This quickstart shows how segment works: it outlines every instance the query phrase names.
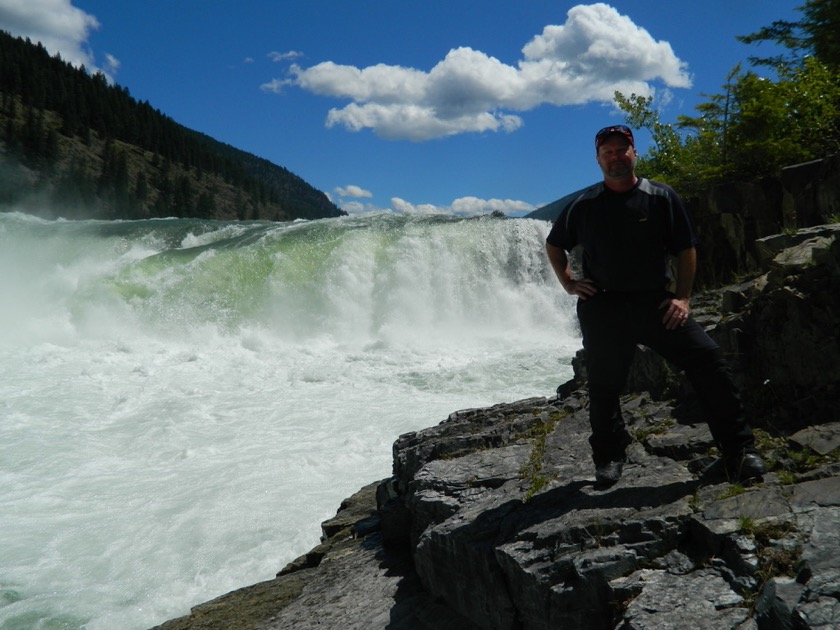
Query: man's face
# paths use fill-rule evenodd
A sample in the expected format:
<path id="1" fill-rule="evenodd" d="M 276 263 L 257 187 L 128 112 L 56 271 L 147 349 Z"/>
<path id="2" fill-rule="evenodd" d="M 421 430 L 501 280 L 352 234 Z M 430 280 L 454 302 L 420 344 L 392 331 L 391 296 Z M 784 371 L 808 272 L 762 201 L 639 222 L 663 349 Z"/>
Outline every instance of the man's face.
<path id="1" fill-rule="evenodd" d="M 606 178 L 621 178 L 630 176 L 634 172 L 637 154 L 635 149 L 626 138 L 617 134 L 609 136 L 597 149 L 597 161 Z"/>

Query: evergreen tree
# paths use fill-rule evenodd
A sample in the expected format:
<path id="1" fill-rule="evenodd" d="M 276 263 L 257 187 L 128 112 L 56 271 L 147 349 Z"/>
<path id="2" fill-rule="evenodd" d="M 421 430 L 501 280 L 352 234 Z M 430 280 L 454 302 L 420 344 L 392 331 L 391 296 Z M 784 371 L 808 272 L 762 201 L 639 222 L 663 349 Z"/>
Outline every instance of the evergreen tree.
<path id="1" fill-rule="evenodd" d="M 148 197 L 149 189 L 146 174 L 141 171 L 137 175 L 134 192 L 134 198 L 141 202 L 145 202 Z"/>
<path id="2" fill-rule="evenodd" d="M 196 217 L 204 219 L 212 219 L 216 210 L 216 204 L 214 196 L 207 191 L 203 191 L 199 196 L 196 205 Z"/>
<path id="3" fill-rule="evenodd" d="M 739 41 L 749 44 L 772 41 L 790 50 L 790 54 L 771 57 L 751 57 L 750 61 L 755 65 L 766 65 L 790 69 L 794 66 L 800 65 L 808 56 L 814 56 L 822 63 L 835 70 L 840 70 L 840 0 L 806 0 L 805 4 L 797 9 L 804 16 L 796 22 L 780 20 L 762 28 L 756 33 L 738 37 Z"/>

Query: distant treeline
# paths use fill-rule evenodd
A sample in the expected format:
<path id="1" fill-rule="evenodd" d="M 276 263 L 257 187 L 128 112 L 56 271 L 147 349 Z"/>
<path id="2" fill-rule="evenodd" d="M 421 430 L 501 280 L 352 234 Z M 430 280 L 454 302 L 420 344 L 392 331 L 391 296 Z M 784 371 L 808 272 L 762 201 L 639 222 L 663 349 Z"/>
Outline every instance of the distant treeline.
<path id="1" fill-rule="evenodd" d="M 76 68 L 56 55 L 52 57 L 42 45 L 0 31 L 0 134 L 4 167 L 0 175 L 0 203 L 8 205 L 35 198 L 76 216 L 107 218 L 138 218 L 168 216 L 195 216 L 204 218 L 289 220 L 296 218 L 319 218 L 344 214 L 326 196 L 284 168 L 182 126 L 146 102 L 137 102 L 124 87 L 110 84 L 102 73 L 89 74 L 84 67 Z"/>

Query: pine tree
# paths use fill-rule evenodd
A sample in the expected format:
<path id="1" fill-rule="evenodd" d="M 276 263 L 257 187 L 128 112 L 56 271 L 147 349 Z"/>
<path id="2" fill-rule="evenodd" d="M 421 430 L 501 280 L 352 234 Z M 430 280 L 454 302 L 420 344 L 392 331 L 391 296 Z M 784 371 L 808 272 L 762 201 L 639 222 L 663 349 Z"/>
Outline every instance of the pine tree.
<path id="1" fill-rule="evenodd" d="M 796 9 L 804 15 L 799 21 L 794 22 L 782 20 L 775 21 L 769 26 L 765 26 L 756 33 L 736 38 L 747 45 L 768 41 L 774 42 L 789 50 L 791 54 L 768 57 L 750 57 L 750 62 L 756 65 L 789 68 L 799 65 L 809 56 L 813 55 L 822 63 L 836 70 L 840 70 L 840 0 L 807 0 L 804 5 Z"/>

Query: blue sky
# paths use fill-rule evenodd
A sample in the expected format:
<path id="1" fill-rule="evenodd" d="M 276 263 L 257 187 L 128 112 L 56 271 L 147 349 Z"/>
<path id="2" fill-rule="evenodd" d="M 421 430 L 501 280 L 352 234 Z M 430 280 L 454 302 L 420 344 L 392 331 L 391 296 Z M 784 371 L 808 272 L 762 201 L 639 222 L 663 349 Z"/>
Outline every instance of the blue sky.
<path id="1" fill-rule="evenodd" d="M 16 35 L 27 36 L 68 61 L 104 72 L 114 81 L 180 123 L 287 168 L 320 190 L 351 214 L 382 210 L 423 213 L 483 214 L 493 210 L 520 215 L 600 179 L 591 138 L 599 127 L 624 121 L 612 102 L 613 90 L 654 95 L 663 120 L 670 123 L 680 114 L 693 115 L 704 94 L 719 93 L 731 68 L 751 55 L 772 53 L 772 48 L 743 45 L 734 39 L 779 19 L 798 20 L 800 0 L 614 0 L 608 3 L 579 3 L 551 0 L 75 0 L 0 0 L 0 28 Z M 650 140 L 640 133 L 636 143 L 641 154 L 647 150 Z"/>

